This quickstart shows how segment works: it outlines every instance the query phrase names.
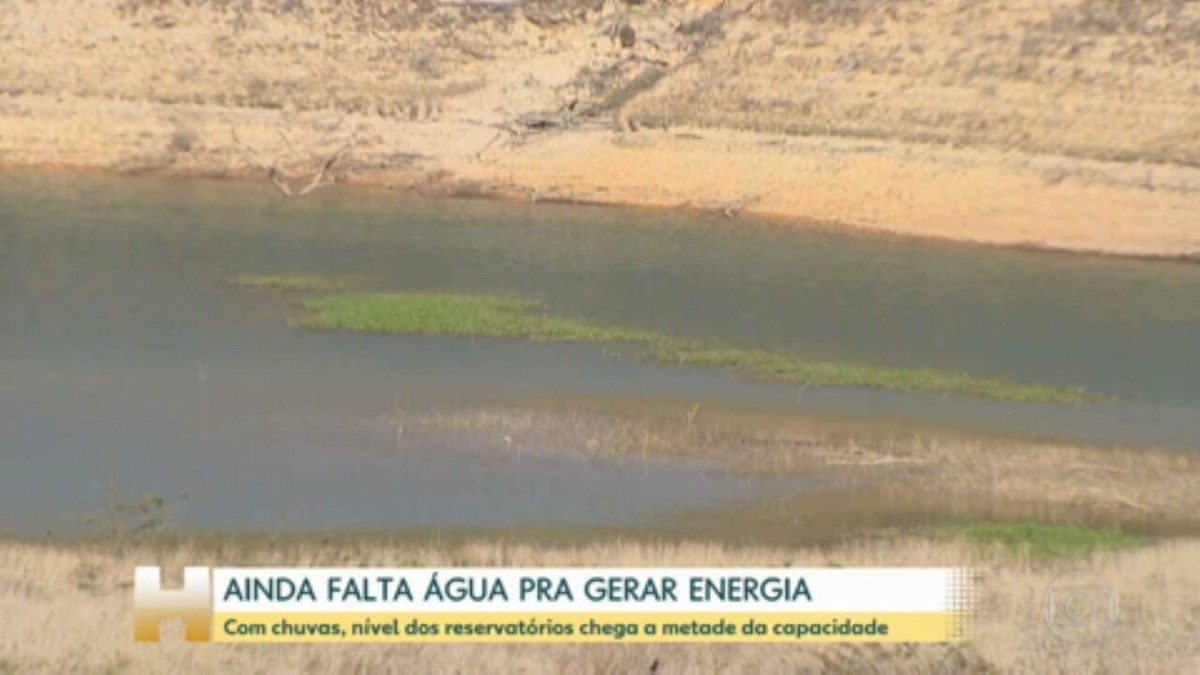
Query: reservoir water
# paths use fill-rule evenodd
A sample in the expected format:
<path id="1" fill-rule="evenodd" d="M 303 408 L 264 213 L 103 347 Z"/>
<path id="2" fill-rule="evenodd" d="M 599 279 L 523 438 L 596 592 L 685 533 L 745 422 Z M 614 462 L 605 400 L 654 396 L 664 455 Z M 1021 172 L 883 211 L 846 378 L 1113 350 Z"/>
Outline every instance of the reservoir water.
<path id="1" fill-rule="evenodd" d="M 399 399 L 414 410 L 444 410 L 485 401 L 654 400 L 793 415 L 840 424 L 1192 451 L 1200 447 L 1200 266 L 1029 252 L 862 236 L 664 212 L 420 198 L 381 190 L 338 188 L 287 201 L 262 184 L 14 174 L 0 180 L 0 531 L 61 530 L 79 514 L 101 510 L 114 489 L 188 496 L 178 520 L 192 529 L 299 529 L 484 527 L 553 524 L 622 525 L 789 488 L 787 481 L 731 475 L 703 465 L 603 462 L 544 456 L 522 457 L 435 434 L 415 434 L 398 447 L 390 418 Z M 1086 387 L 1117 402 L 1083 406 L 1009 404 L 948 396 L 849 389 L 804 389 L 744 381 L 714 369 L 673 367 L 614 357 L 601 346 L 528 345 L 513 342 L 307 332 L 286 325 L 304 294 L 251 293 L 222 282 L 233 275 L 370 275 L 372 289 L 514 295 L 543 300 L 556 315 L 859 364 L 928 368 L 1030 383 Z"/>

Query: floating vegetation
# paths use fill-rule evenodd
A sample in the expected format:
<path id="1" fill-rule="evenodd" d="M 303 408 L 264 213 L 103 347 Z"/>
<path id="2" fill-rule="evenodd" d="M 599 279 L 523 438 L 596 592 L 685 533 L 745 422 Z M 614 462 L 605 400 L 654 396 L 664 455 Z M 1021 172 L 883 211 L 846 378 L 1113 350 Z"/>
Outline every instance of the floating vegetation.
<path id="1" fill-rule="evenodd" d="M 1080 404 L 1100 399 L 1079 388 L 1060 388 L 1010 383 L 1000 380 L 921 369 L 886 368 L 807 360 L 797 356 L 669 337 L 656 333 L 590 323 L 548 315 L 542 302 L 517 298 L 443 294 L 372 294 L 331 296 L 304 302 L 311 315 L 291 322 L 297 327 L 394 334 L 508 338 L 540 342 L 594 343 L 629 342 L 645 344 L 641 356 L 667 363 L 720 367 L 744 377 L 779 383 L 828 387 L 857 387 L 900 391 L 956 394 L 1012 402 Z"/>
<path id="2" fill-rule="evenodd" d="M 536 301 L 499 297 L 433 294 L 379 294 L 329 297 L 305 302 L 304 306 L 313 312 L 311 316 L 292 323 L 302 327 L 399 334 L 510 338 L 539 342 L 581 342 L 585 343 L 647 341 L 655 339 L 654 334 L 619 328 L 599 326 L 538 313 L 544 306 Z"/>
<path id="3" fill-rule="evenodd" d="M 1081 404 L 1093 399 L 1084 389 L 1015 384 L 996 379 L 980 378 L 925 369 L 910 369 L 863 366 L 841 363 L 804 360 L 795 356 L 764 351 L 705 345 L 682 340 L 660 340 L 647 353 L 658 360 L 683 364 L 723 367 L 745 376 L 767 381 L 810 386 L 878 388 L 897 391 L 953 393 L 990 399 L 1017 402 Z"/>

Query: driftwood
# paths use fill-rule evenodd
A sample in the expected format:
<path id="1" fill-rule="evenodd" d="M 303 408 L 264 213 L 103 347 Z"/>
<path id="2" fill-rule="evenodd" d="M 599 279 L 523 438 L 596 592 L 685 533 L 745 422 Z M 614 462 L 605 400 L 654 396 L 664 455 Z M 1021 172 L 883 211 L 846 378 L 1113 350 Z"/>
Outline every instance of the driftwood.
<path id="1" fill-rule="evenodd" d="M 574 116 L 579 99 L 572 99 L 555 110 L 529 111 L 517 114 L 509 114 L 508 119 L 487 125 L 499 130 L 475 155 L 476 160 L 481 159 L 487 152 L 499 142 L 500 146 L 510 143 L 519 143 L 532 135 L 563 130 L 573 126 Z"/>
<path id="2" fill-rule="evenodd" d="M 329 172 L 337 162 L 341 156 L 351 145 L 347 144 L 340 148 L 322 164 L 320 169 L 307 186 L 299 192 L 299 196 L 304 196 L 318 188 L 334 184 L 335 180 L 329 176 Z"/>
<path id="3" fill-rule="evenodd" d="M 266 173 L 268 179 L 284 197 L 298 196 L 302 197 L 321 187 L 331 185 L 336 182 L 330 172 L 345 152 L 352 147 L 353 142 L 349 142 L 341 147 L 321 164 L 319 169 L 308 184 L 297 192 L 293 192 L 289 177 L 278 167 L 278 159 L 274 159 L 268 164 L 252 147 L 242 141 L 238 135 L 235 127 L 231 126 L 231 134 L 234 141 L 239 147 L 250 162 Z M 283 135 L 284 141 L 291 147 L 290 141 Z"/>
<path id="4" fill-rule="evenodd" d="M 720 204 L 713 208 L 713 211 L 727 218 L 733 219 L 738 217 L 744 209 L 760 201 L 761 197 L 748 195 L 740 198 L 734 201 Z"/>
<path id="5" fill-rule="evenodd" d="M 564 125 L 563 117 L 555 113 L 538 112 L 526 112 L 516 117 L 515 123 L 527 130 L 538 131 L 544 131 L 561 127 Z"/>

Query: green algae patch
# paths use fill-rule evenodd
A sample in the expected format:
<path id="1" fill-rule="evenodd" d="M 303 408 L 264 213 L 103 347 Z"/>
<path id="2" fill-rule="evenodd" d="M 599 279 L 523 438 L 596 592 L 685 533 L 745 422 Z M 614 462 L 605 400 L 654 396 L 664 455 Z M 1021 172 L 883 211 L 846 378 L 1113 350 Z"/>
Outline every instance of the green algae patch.
<path id="1" fill-rule="evenodd" d="M 744 376 L 771 382 L 810 386 L 874 388 L 898 391 L 950 393 L 1011 402 L 1081 404 L 1097 399 L 1082 388 L 1058 388 L 1039 385 L 1014 384 L 1000 380 L 921 369 L 886 368 L 807 360 L 786 354 L 708 345 L 682 340 L 665 340 L 656 343 L 646 354 L 660 361 L 680 364 L 722 367 Z"/>
<path id="2" fill-rule="evenodd" d="M 601 326 L 544 314 L 544 304 L 537 301 L 500 297 L 438 294 L 380 294 L 336 296 L 307 301 L 303 306 L 312 312 L 311 316 L 297 320 L 292 324 L 306 328 L 335 329 L 376 333 L 465 337 L 487 337 L 517 339 L 539 342 L 598 343 L 607 342 L 643 342 L 655 339 L 655 334 L 615 327 Z"/>
<path id="3" fill-rule="evenodd" d="M 591 343 L 631 342 L 644 344 L 640 357 L 678 365 L 719 367 L 746 378 L 802 386 L 871 388 L 897 391 L 953 394 L 1003 401 L 1031 403 L 1081 404 L 1102 400 L 1079 388 L 1062 388 L 1022 384 L 923 369 L 897 369 L 807 360 L 791 355 L 675 338 L 656 333 L 592 323 L 549 315 L 543 302 L 519 298 L 445 294 L 369 294 L 328 296 L 303 302 L 310 314 L 291 323 L 296 327 L 392 334 L 519 339 L 534 342 Z"/>
<path id="4" fill-rule="evenodd" d="M 336 292 L 371 281 L 372 277 L 360 275 L 352 276 L 281 275 L 240 275 L 224 279 L 226 284 L 248 290 L 266 290 L 290 292 Z"/>

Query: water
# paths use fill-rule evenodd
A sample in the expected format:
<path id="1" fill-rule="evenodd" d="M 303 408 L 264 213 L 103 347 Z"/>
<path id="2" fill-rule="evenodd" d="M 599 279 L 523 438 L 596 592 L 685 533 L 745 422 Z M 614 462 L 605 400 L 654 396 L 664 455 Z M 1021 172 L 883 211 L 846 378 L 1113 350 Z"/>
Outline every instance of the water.
<path id="1" fill-rule="evenodd" d="M 373 528 L 632 523 L 761 492 L 764 484 L 694 466 L 653 466 L 528 457 L 427 435 L 397 448 L 388 418 L 400 398 L 412 409 L 444 409 L 483 400 L 651 399 L 777 412 L 905 429 L 941 429 L 1064 441 L 1196 449 L 1200 442 L 1200 267 L 868 238 L 667 213 L 419 198 L 382 191 L 334 189 L 300 200 L 281 200 L 267 185 L 7 174 L 0 184 L 0 528 L 60 527 L 69 515 L 102 506 L 107 484 L 189 496 L 180 518 L 191 528 Z M 1054 385 L 1081 385 L 1122 400 L 1105 406 L 1032 406 L 876 391 L 799 389 L 739 381 L 714 370 L 673 368 L 606 356 L 598 346 L 538 346 L 499 341 L 304 333 L 285 326 L 297 296 L 239 291 L 220 281 L 241 274 L 369 274 L 385 289 L 510 294 L 546 300 L 556 314 L 865 364 L 930 368 Z"/>

